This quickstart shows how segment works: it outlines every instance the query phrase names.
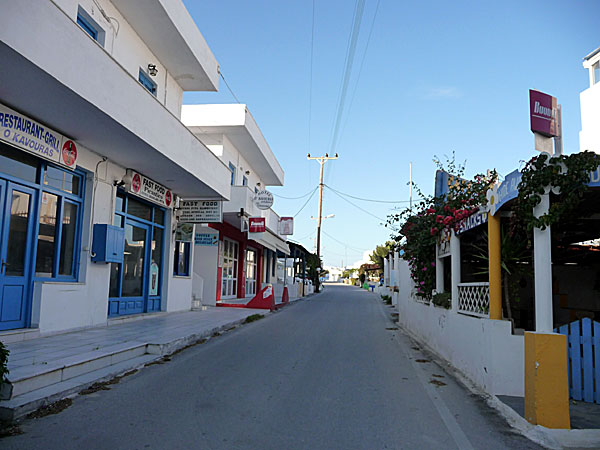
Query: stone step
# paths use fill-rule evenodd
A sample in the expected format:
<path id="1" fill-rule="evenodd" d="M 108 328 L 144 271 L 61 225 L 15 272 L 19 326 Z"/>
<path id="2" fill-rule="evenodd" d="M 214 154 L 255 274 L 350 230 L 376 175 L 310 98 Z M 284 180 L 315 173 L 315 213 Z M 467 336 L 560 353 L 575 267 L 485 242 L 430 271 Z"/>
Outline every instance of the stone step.
<path id="1" fill-rule="evenodd" d="M 58 358 L 22 366 L 11 368 L 8 378 L 9 382 L 8 390 L 4 395 L 11 399 L 42 388 L 66 381 L 84 374 L 117 364 L 143 355 L 147 353 L 146 344 L 141 342 L 129 342 L 110 346 L 102 347 L 90 351 L 67 357 Z"/>
<path id="2" fill-rule="evenodd" d="M 157 355 L 143 354 L 143 355 L 123 360 L 114 364 L 93 370 L 83 374 L 24 393 L 9 400 L 0 402 L 0 421 L 11 422 L 41 407 L 62 399 L 73 395 L 83 390 L 97 382 L 107 381 L 124 374 L 132 370 L 138 369 L 151 362 L 161 358 Z"/>

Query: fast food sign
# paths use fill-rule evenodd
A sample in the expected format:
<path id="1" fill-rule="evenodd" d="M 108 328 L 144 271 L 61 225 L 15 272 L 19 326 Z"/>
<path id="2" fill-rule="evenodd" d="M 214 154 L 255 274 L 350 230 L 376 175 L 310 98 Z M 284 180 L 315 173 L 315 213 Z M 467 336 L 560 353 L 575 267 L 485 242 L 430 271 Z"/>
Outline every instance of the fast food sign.
<path id="1" fill-rule="evenodd" d="M 171 190 L 152 180 L 128 168 L 124 179 L 127 190 L 131 193 L 164 207 L 171 208 L 173 205 L 174 196 Z"/>
<path id="2" fill-rule="evenodd" d="M 77 158 L 77 147 L 74 141 L 39 123 L 1 104 L 0 105 L 0 140 L 5 142 L 15 147 L 50 161 L 65 168 L 75 169 Z"/>

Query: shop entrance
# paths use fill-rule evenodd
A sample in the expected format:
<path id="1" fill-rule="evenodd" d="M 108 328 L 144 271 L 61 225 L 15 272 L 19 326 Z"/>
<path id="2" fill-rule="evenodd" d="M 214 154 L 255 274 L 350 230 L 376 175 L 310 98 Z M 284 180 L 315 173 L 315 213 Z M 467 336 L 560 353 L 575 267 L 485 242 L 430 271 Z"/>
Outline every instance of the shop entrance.
<path id="1" fill-rule="evenodd" d="M 132 197 L 119 193 L 117 197 L 114 224 L 124 228 L 125 239 L 123 263 L 111 263 L 111 270 L 109 302 L 109 316 L 117 316 L 159 311 L 161 306 L 161 283 L 164 224 L 164 210 Z"/>
<path id="2" fill-rule="evenodd" d="M 32 243 L 35 225 L 33 210 L 36 203 L 36 190 L 27 187 L 0 179 L 0 330 L 23 328 L 27 325 L 29 302 L 29 292 L 31 277 L 30 250 Z"/>

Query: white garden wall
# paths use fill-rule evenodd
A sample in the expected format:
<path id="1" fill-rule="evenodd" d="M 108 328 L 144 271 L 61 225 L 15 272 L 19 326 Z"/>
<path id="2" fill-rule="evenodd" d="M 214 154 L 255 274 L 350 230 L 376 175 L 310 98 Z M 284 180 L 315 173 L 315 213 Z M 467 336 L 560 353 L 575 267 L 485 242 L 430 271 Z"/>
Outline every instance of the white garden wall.
<path id="1" fill-rule="evenodd" d="M 520 335 L 512 335 L 510 322 L 485 319 L 460 314 L 454 311 L 418 302 L 412 296 L 413 285 L 407 263 L 401 259 L 396 275 L 399 282 L 398 304 L 399 322 L 417 341 L 422 343 L 455 367 L 489 394 L 520 396 L 524 396 L 524 337 Z"/>

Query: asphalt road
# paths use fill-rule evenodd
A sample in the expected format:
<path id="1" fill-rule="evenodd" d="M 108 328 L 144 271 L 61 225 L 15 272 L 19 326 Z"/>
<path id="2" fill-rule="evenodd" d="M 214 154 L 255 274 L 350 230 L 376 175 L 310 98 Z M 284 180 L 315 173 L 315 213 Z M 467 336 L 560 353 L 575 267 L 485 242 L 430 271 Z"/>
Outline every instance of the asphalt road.
<path id="1" fill-rule="evenodd" d="M 55 415 L 25 421 L 21 426 L 24 434 L 0 440 L 1 449 L 363 449 L 531 449 L 540 447 L 517 434 L 477 396 L 472 395 L 398 330 L 390 319 L 391 309 L 373 294 L 351 286 L 328 286 L 324 293 L 298 302 L 262 320 L 242 326 L 175 355 L 167 362 L 148 367 L 103 391 L 76 397 L 70 407 Z"/>

